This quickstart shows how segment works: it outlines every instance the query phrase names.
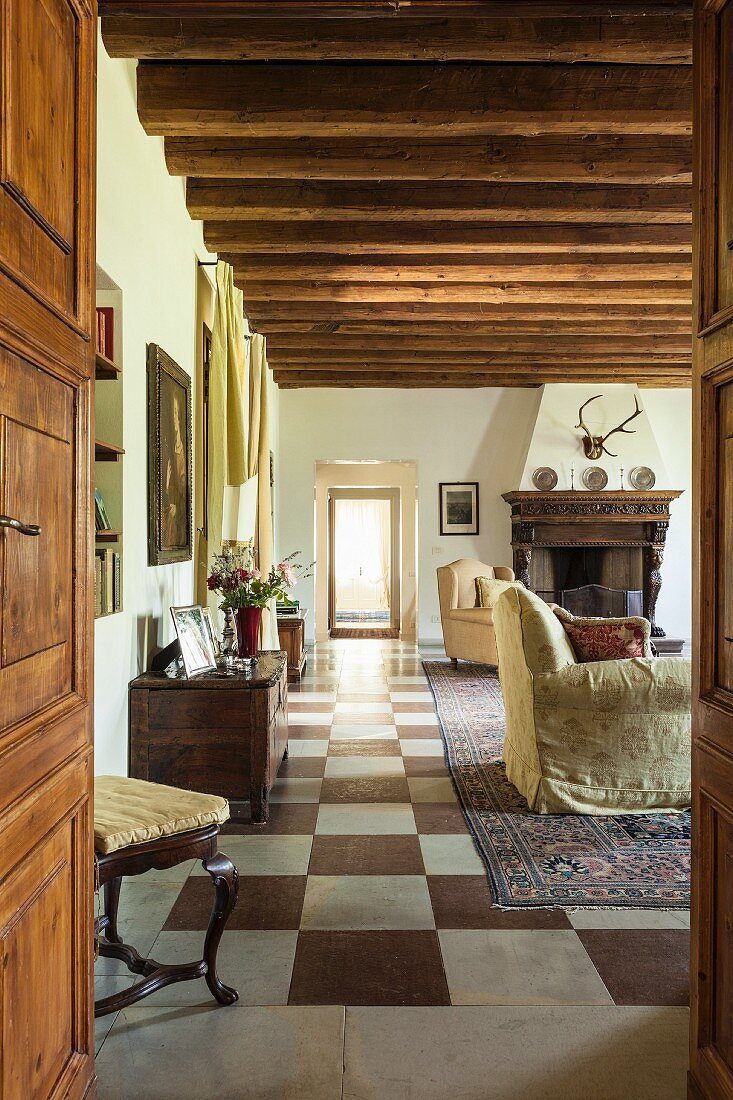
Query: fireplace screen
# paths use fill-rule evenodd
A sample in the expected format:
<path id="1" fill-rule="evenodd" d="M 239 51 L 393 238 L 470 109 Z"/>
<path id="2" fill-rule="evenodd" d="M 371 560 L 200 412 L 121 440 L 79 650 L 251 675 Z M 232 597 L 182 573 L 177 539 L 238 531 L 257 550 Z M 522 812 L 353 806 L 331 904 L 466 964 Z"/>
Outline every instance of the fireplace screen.
<path id="1" fill-rule="evenodd" d="M 633 590 L 613 589 L 594 584 L 589 584 L 573 589 L 563 589 L 560 593 L 560 605 L 573 615 L 584 616 L 618 617 L 643 615 L 643 594 L 641 590 Z"/>

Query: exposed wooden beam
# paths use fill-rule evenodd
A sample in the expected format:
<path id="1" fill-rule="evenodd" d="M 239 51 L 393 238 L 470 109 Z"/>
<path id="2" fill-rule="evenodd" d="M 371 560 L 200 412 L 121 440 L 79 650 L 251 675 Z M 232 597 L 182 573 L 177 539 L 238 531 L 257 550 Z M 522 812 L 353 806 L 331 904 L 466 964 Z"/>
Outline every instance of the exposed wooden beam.
<path id="1" fill-rule="evenodd" d="M 507 0 L 324 0 L 197 0 L 99 0 L 99 15 L 169 16 L 178 18 L 224 16 L 238 18 L 270 18 L 355 19 L 379 17 L 390 20 L 406 20 L 455 17 L 457 13 L 470 19 L 483 19 L 507 14 Z M 555 0 L 511 0 L 511 14 L 519 18 L 577 19 L 580 14 L 589 17 L 626 17 L 649 13 L 688 16 L 692 0 L 578 0 L 562 3 Z"/>
<path id="2" fill-rule="evenodd" d="M 319 283 L 277 281 L 256 283 L 242 280 L 239 276 L 236 281 L 244 288 L 246 301 L 316 302 L 320 301 L 365 303 L 426 302 L 436 305 L 449 303 L 526 304 L 554 303 L 560 306 L 571 306 L 578 303 L 675 304 L 686 306 L 692 301 L 692 288 L 689 282 L 652 282 L 596 283 L 589 285 L 582 283 L 536 283 L 518 282 L 497 285 L 472 283 L 440 285 L 413 283 L 343 283 L 327 281 Z"/>
<path id="3" fill-rule="evenodd" d="M 452 373 L 444 371 L 426 372 L 404 371 L 381 371 L 374 369 L 351 372 L 327 371 L 319 372 L 278 370 L 273 373 L 274 381 L 283 388 L 308 387 L 432 388 L 521 387 L 533 387 L 541 384 L 558 381 L 558 376 L 537 371 L 533 373 L 513 374 L 487 372 L 471 374 Z M 633 382 L 641 386 L 660 387 L 689 387 L 691 383 L 691 369 L 682 368 L 642 374 L 631 368 L 596 368 L 571 373 L 573 381 L 603 384 L 610 382 Z M 569 380 L 567 374 L 562 380 Z"/>
<path id="4" fill-rule="evenodd" d="M 551 342 L 546 335 L 507 334 L 499 335 L 406 335 L 382 332 L 359 335 L 339 333 L 308 333 L 296 332 L 268 334 L 268 355 L 293 361 L 293 357 L 316 358 L 323 355 L 337 355 L 347 359 L 357 356 L 381 354 L 396 356 L 406 354 L 413 356 L 439 354 L 457 358 L 474 355 L 528 356 L 535 360 L 573 357 L 588 361 L 588 357 L 604 357 L 609 360 L 623 356 L 641 361 L 669 358 L 690 358 L 692 351 L 691 335 L 627 336 L 554 334 Z"/>
<path id="5" fill-rule="evenodd" d="M 583 357 L 571 358 L 556 362 L 528 357 L 508 358 L 504 356 L 487 356 L 482 359 L 416 355 L 409 357 L 375 355 L 340 359 L 337 354 L 319 361 L 297 357 L 277 359 L 271 358 L 268 351 L 268 361 L 273 370 L 281 373 L 287 371 L 316 373 L 333 372 L 348 374 L 365 370 L 375 370 L 379 372 L 396 372 L 468 374 L 497 373 L 507 376 L 523 376 L 541 373 L 558 381 L 567 381 L 569 367 L 574 375 L 578 372 L 587 374 L 606 370 L 634 372 L 638 375 L 656 375 L 691 370 L 691 357 L 681 357 L 660 362 L 645 362 L 637 360 L 610 359 L 606 361 Z"/>
<path id="6" fill-rule="evenodd" d="M 250 140 L 228 137 L 212 139 L 190 137 L 166 138 L 165 146 L 166 161 L 171 174 L 246 179 L 282 179 L 478 181 L 508 183 L 691 184 L 691 143 L 688 137 L 611 136 L 593 137 L 547 135 L 533 138 L 515 137 L 423 141 L 410 143 L 351 139 L 312 139 Z"/>
<path id="7" fill-rule="evenodd" d="M 672 341 L 683 350 L 689 348 L 691 341 L 691 318 L 689 310 L 684 316 L 662 316 L 656 319 L 642 316 L 605 316 L 551 318 L 540 316 L 517 315 L 512 319 L 478 320 L 436 320 L 426 316 L 424 320 L 344 320 L 342 306 L 339 320 L 298 319 L 276 313 L 273 317 L 262 316 L 258 322 L 270 341 L 293 338 L 308 345 L 310 339 L 331 341 L 334 337 L 363 338 L 380 342 L 403 339 L 413 343 L 430 339 L 438 346 L 448 344 L 454 340 L 485 341 L 487 346 L 502 340 L 512 343 L 531 338 L 541 347 L 555 346 L 556 339 L 575 339 L 588 337 L 613 344 L 617 340 L 626 340 L 643 348 L 648 341 Z M 310 311 L 314 311 L 318 303 L 310 303 Z"/>
<path id="8" fill-rule="evenodd" d="M 692 332 L 692 303 L 593 303 L 570 301 L 563 304 L 515 302 L 494 303 L 452 302 L 447 303 L 403 302 L 366 303 L 333 301 L 254 301 L 245 296 L 245 310 L 249 319 L 263 331 L 270 325 L 285 324 L 289 326 L 299 321 L 309 324 L 328 324 L 367 323 L 383 325 L 408 323 L 421 328 L 427 324 L 508 325 L 518 332 L 551 330 L 552 325 L 583 331 L 579 326 L 597 326 L 596 331 L 625 332 L 630 324 L 639 332 Z"/>
<path id="9" fill-rule="evenodd" d="M 640 257 L 635 254 L 622 253 L 610 256 L 604 254 L 577 256 L 563 252 L 548 254 L 500 253 L 487 258 L 465 255 L 437 256 L 431 255 L 346 257 L 339 255 L 296 255 L 222 254 L 222 258 L 233 265 L 237 281 L 243 286 L 281 281 L 292 283 L 389 283 L 490 284 L 520 281 L 524 283 L 630 282 L 651 281 L 689 283 L 692 277 L 691 261 L 684 257 L 653 253 Z"/>
<path id="10" fill-rule="evenodd" d="M 523 62 L 528 61 L 651 64 L 691 64 L 691 11 L 675 12 L 585 16 L 560 21 L 555 17 L 523 18 L 492 13 L 481 19 L 449 18 L 322 20 L 315 24 L 307 19 L 252 19 L 216 16 L 176 18 L 172 17 L 106 16 L 102 25 L 104 44 L 110 56 L 150 59 L 202 59 L 248 61 L 350 60 Z"/>
<path id="11" fill-rule="evenodd" d="M 475 355 L 408 353 L 340 354 L 335 350 L 318 356 L 296 355 L 268 356 L 272 370 L 331 371 L 351 372 L 373 367 L 377 364 L 383 370 L 431 371 L 444 370 L 451 372 L 479 373 L 490 370 L 503 373 L 522 372 L 528 369 L 550 371 L 558 381 L 566 381 L 570 373 L 573 377 L 579 371 L 600 371 L 624 367 L 642 374 L 652 367 L 668 370 L 691 368 L 691 356 L 676 356 L 646 360 L 639 356 L 562 356 L 558 358 L 498 355 Z"/>
<path id="12" fill-rule="evenodd" d="M 692 224 L 692 195 L 690 186 L 604 186 L 600 184 L 512 184 L 454 181 L 447 187 L 436 187 L 435 182 L 343 182 L 189 178 L 187 182 L 187 206 L 193 218 L 282 223 L 288 221 L 309 223 L 301 231 L 306 234 L 313 228 L 310 223 L 397 221 L 405 232 L 417 234 L 423 231 L 412 222 L 439 222 L 430 229 L 447 234 L 454 231 L 441 223 L 452 221 L 466 223 L 604 223 L 638 225 L 644 228 L 660 224 Z M 270 232 L 270 225 L 261 227 L 263 236 Z"/>
<path id="13" fill-rule="evenodd" d="M 622 226 L 612 225 L 538 225 L 534 224 L 484 225 L 476 222 L 441 224 L 409 224 L 393 222 L 276 222 L 262 223 L 211 221 L 204 224 L 204 238 L 212 252 L 305 255 L 316 253 L 357 256 L 372 254 L 429 254 L 436 256 L 443 254 L 552 253 L 562 250 L 567 254 L 656 253 L 691 255 L 692 241 L 691 225 Z"/>
<path id="14" fill-rule="evenodd" d="M 420 138 L 550 133 L 561 134 L 652 134 L 683 135 L 691 133 L 691 68 L 666 66 L 393 64 L 329 64 L 327 80 L 322 65 L 276 63 L 170 63 L 150 61 L 138 65 L 138 114 L 146 131 L 153 135 L 264 138 L 343 137 Z"/>

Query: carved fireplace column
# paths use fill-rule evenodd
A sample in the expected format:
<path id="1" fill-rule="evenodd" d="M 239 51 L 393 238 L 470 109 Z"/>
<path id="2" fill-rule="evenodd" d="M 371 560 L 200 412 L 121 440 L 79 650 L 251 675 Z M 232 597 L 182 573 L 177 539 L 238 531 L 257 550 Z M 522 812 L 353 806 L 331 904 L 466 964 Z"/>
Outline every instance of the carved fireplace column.
<path id="1" fill-rule="evenodd" d="M 661 567 L 663 563 L 666 538 L 669 523 L 665 522 L 652 524 L 652 541 L 646 552 L 646 582 L 644 588 L 646 601 L 645 616 L 651 622 L 651 633 L 653 637 L 661 638 L 666 637 L 665 631 L 656 624 L 655 618 L 657 601 L 662 584 Z"/>
<path id="2" fill-rule="evenodd" d="M 518 523 L 513 530 L 513 565 L 515 576 L 526 588 L 531 589 L 529 572 L 532 554 L 532 544 L 534 540 L 534 525 L 527 523 Z"/>

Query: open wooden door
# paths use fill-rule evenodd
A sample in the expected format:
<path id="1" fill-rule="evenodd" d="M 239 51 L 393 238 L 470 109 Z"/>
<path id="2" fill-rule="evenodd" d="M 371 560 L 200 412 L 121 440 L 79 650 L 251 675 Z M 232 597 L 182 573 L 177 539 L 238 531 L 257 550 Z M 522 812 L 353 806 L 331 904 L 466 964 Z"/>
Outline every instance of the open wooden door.
<path id="1" fill-rule="evenodd" d="M 0 1097 L 4 1100 L 36 1100 L 93 1096 L 91 760 L 91 603 L 88 586 L 91 558 L 90 389 L 93 376 L 92 307 L 96 6 L 93 0 L 0 0 L 0 614 Z"/>
<path id="2" fill-rule="evenodd" d="M 695 57 L 696 272 L 694 404 L 695 416 L 694 447 L 697 528 L 695 543 L 695 668 L 693 744 L 693 801 L 694 829 L 692 937 L 692 1012 L 690 1096 L 714 1100 L 733 1097 L 733 0 L 696 0 Z"/>

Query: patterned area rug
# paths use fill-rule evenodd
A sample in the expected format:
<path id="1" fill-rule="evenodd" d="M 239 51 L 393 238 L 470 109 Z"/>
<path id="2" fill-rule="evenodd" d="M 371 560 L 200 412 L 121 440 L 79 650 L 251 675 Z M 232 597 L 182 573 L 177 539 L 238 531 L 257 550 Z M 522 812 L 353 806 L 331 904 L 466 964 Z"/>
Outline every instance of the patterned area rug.
<path id="1" fill-rule="evenodd" d="M 498 906 L 509 908 L 545 908 L 683 909 L 689 907 L 690 820 L 688 812 L 604 817 L 580 815 L 538 815 L 530 812 L 525 801 L 507 779 L 501 757 L 504 728 L 504 709 L 497 673 L 487 666 L 462 664 L 455 671 L 448 662 L 425 661 L 424 665 L 435 699 L 450 768 L 464 812 L 484 862 Z"/>

